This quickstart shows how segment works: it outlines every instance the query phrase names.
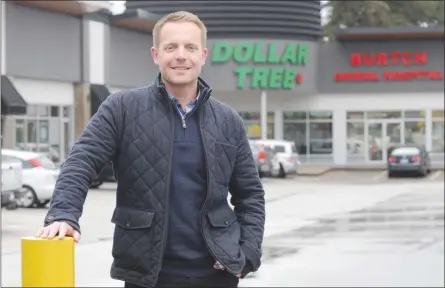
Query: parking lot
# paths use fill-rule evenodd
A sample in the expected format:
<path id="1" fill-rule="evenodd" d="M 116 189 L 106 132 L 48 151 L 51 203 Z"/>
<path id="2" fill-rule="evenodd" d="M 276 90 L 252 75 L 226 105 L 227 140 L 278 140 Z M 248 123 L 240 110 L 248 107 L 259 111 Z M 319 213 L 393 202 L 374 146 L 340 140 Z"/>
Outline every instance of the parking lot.
<path id="1" fill-rule="evenodd" d="M 384 183 L 388 184 L 411 183 L 444 182 L 444 171 L 440 170 L 432 171 L 427 177 L 405 176 L 392 178 L 388 178 L 387 170 L 363 171 L 334 171 L 328 172 L 322 175 L 306 176 L 296 176 L 291 178 L 301 182 L 317 182 L 321 184 L 343 183 L 344 184 L 380 184 Z"/>
<path id="2" fill-rule="evenodd" d="M 266 196 L 266 226 L 263 247 L 263 264 L 258 272 L 241 281 L 240 287 L 304 286 L 332 286 L 444 287 L 444 191 L 443 172 L 434 172 L 426 178 L 402 178 L 388 179 L 382 172 L 371 172 L 334 172 L 319 176 L 298 176 L 286 179 L 263 179 Z M 91 190 L 87 198 L 81 222 L 82 240 L 76 247 L 76 287 L 96 286 L 123 287 L 122 282 L 110 280 L 109 273 L 111 262 L 111 245 L 113 225 L 110 221 L 115 203 L 115 184 L 107 183 L 97 190 Z M 42 222 L 48 208 L 34 209 L 2 210 L 2 286 L 21 287 L 20 270 L 20 238 L 34 235 Z"/>

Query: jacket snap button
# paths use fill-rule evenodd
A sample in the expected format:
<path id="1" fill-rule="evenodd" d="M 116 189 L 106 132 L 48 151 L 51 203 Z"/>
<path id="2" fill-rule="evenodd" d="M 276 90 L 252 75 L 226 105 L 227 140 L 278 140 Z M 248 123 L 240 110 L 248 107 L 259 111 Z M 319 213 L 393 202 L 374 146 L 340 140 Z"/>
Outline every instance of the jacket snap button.
<path id="1" fill-rule="evenodd" d="M 224 222 L 227 226 L 229 223 L 228 219 L 226 216 L 224 219 Z"/>
<path id="2" fill-rule="evenodd" d="M 128 221 L 126 224 L 127 227 L 130 227 L 130 223 Z"/>

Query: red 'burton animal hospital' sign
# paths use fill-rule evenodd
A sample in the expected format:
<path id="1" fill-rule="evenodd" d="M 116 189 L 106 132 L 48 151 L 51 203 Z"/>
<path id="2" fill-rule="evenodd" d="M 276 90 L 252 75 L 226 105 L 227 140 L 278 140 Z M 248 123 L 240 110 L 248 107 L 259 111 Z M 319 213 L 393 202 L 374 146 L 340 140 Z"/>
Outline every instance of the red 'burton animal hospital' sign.
<path id="1" fill-rule="evenodd" d="M 384 53 L 354 53 L 350 54 L 349 62 L 354 71 L 341 72 L 337 72 L 334 77 L 335 82 L 368 82 L 391 81 L 403 81 L 426 80 L 443 80 L 443 76 L 441 71 L 428 69 L 421 69 L 428 64 L 428 54 L 425 52 L 394 52 Z M 388 71 L 384 71 L 381 73 L 368 69 L 376 66 L 379 67 L 388 67 Z M 390 67 L 404 67 L 404 70 L 394 70 Z M 354 68 L 364 68 L 364 70 L 358 71 Z"/>

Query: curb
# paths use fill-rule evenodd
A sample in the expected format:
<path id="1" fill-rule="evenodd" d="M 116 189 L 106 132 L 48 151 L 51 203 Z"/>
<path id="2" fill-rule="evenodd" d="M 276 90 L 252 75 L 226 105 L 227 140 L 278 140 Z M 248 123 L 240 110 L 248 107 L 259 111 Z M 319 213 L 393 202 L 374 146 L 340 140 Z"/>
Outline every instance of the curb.
<path id="1" fill-rule="evenodd" d="M 343 168 L 329 168 L 321 172 L 317 173 L 298 173 L 297 171 L 297 178 L 298 176 L 311 177 L 315 177 L 322 176 L 329 173 L 334 172 L 339 172 L 341 171 L 357 173 L 364 172 L 382 172 L 387 170 L 388 169 L 378 168 L 367 168 L 363 169 L 351 168 L 345 168 L 341 167 Z M 444 167 L 433 167 L 432 166 L 431 171 L 445 171 Z"/>

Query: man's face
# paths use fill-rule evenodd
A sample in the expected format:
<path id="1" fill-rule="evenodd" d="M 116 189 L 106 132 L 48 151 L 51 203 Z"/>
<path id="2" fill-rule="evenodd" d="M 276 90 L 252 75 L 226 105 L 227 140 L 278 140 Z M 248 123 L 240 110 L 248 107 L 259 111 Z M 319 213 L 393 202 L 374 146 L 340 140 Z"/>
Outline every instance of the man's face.
<path id="1" fill-rule="evenodd" d="M 172 85 L 179 86 L 186 85 L 194 82 L 199 75 L 207 57 L 207 50 L 204 46 L 201 29 L 196 24 L 189 22 L 167 22 L 162 28 L 158 36 L 158 47 L 153 47 L 151 51 L 154 61 L 159 67 L 161 73 L 165 81 Z"/>

